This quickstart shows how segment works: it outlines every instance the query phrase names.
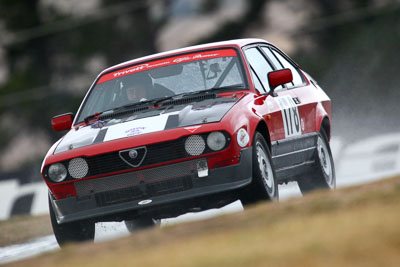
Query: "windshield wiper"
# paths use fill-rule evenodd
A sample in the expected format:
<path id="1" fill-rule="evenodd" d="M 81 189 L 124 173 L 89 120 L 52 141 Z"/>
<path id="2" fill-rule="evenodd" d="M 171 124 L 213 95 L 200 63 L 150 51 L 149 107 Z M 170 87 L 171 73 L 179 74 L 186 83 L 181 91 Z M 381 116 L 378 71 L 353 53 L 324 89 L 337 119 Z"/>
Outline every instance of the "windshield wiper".
<path id="1" fill-rule="evenodd" d="M 172 105 L 183 102 L 187 99 L 195 97 L 195 98 L 205 96 L 215 98 L 218 96 L 215 93 L 219 91 L 224 91 L 241 90 L 246 88 L 242 85 L 235 85 L 233 86 L 227 86 L 215 88 L 211 88 L 187 93 L 183 93 L 168 97 L 167 98 L 158 100 L 154 105 L 157 106 L 158 104 L 167 105 Z"/>
<path id="2" fill-rule="evenodd" d="M 115 108 L 112 110 L 117 111 L 122 109 L 126 109 L 125 110 L 133 108 L 147 104 L 152 103 L 158 99 L 151 99 L 149 100 L 139 101 L 139 102 L 128 104 Z"/>
<path id="3" fill-rule="evenodd" d="M 138 102 L 125 105 L 108 110 L 100 112 L 97 112 L 84 118 L 84 123 L 88 123 L 93 119 L 99 120 L 99 119 L 108 115 L 117 116 L 124 114 L 130 110 L 133 110 L 144 105 L 150 104 L 157 103 L 157 102 L 172 98 L 172 96 L 167 96 L 169 97 L 164 97 L 153 99 L 146 100 Z"/>
<path id="4" fill-rule="evenodd" d="M 101 111 L 103 112 L 97 112 L 88 116 L 84 118 L 84 122 L 87 124 L 88 123 L 93 119 L 99 120 L 101 116 L 107 115 L 108 114 L 112 114 L 113 112 L 112 108 L 111 110 Z"/>
<path id="5" fill-rule="evenodd" d="M 219 91 L 228 91 L 232 90 L 245 89 L 245 85 L 234 85 L 232 86 L 228 86 L 212 88 L 186 93 L 177 94 L 175 95 L 146 100 L 122 106 L 112 109 L 100 112 L 97 112 L 84 118 L 84 123 L 89 123 L 93 119 L 99 120 L 100 118 L 108 115 L 117 116 L 125 113 L 130 110 L 132 110 L 143 105 L 151 104 L 153 106 L 157 106 L 162 103 L 172 99 L 173 100 L 179 100 L 198 95 L 208 94 Z"/>
<path id="6" fill-rule="evenodd" d="M 199 95 L 203 94 L 207 94 L 220 91 L 231 91 L 241 89 L 245 89 L 245 86 L 243 85 L 235 85 L 231 86 L 227 86 L 210 88 L 208 89 L 191 92 L 182 94 L 182 97 L 191 96 L 199 94 Z"/>

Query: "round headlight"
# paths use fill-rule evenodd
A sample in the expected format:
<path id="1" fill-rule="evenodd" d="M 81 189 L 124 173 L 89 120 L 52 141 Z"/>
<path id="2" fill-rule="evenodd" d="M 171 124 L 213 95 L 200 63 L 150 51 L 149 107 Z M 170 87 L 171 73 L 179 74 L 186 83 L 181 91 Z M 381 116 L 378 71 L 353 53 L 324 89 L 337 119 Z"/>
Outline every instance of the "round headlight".
<path id="1" fill-rule="evenodd" d="M 69 163 L 68 167 L 68 171 L 71 176 L 72 177 L 76 179 L 82 178 L 86 176 L 88 172 L 88 165 L 85 159 L 81 158 L 73 158 Z"/>
<path id="2" fill-rule="evenodd" d="M 224 148 L 226 144 L 226 139 L 223 133 L 216 131 L 218 132 L 213 132 L 208 135 L 207 140 L 207 144 L 210 149 L 214 151 L 218 151 Z"/>
<path id="3" fill-rule="evenodd" d="M 185 149 L 188 154 L 192 156 L 196 156 L 201 155 L 204 151 L 205 147 L 205 143 L 203 138 L 199 135 L 192 135 L 187 138 L 185 142 Z"/>
<path id="4" fill-rule="evenodd" d="M 48 170 L 48 175 L 51 180 L 55 182 L 60 182 L 64 180 L 67 176 L 67 170 L 65 166 L 63 164 L 59 163 L 55 163 L 50 166 Z"/>

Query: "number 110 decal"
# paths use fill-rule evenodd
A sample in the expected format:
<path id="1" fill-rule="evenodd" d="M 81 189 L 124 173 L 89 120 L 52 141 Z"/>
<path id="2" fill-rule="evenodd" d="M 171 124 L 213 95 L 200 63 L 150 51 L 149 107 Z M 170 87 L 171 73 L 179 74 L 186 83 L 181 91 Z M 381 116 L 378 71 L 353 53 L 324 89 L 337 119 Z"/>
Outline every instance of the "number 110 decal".
<path id="1" fill-rule="evenodd" d="M 289 137 L 294 136 L 301 135 L 301 131 L 300 118 L 297 106 L 296 104 L 290 96 L 286 95 L 284 96 L 274 98 L 277 102 L 280 107 L 281 110 L 285 133 L 285 137 Z"/>

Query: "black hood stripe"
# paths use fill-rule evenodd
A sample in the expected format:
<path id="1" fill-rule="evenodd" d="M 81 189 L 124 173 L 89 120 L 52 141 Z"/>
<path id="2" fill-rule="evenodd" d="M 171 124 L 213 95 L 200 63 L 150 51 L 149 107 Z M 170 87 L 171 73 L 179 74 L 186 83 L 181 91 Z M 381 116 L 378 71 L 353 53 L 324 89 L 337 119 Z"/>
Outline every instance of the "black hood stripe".
<path id="1" fill-rule="evenodd" d="M 103 142 L 107 132 L 108 128 L 103 128 L 105 129 L 101 129 L 93 142 L 93 144 L 103 143 L 101 142 Z"/>
<path id="2" fill-rule="evenodd" d="M 174 114 L 169 116 L 166 123 L 165 130 L 176 128 L 179 126 L 179 114 Z"/>

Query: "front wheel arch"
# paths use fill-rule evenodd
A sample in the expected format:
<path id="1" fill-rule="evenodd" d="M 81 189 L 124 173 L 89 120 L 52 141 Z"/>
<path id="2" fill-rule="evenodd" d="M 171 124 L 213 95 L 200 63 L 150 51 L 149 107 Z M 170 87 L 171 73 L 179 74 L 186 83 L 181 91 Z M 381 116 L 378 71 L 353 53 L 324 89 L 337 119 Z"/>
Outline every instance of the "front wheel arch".
<path id="1" fill-rule="evenodd" d="M 260 120 L 254 132 L 253 137 L 253 138 L 255 137 L 255 133 L 258 132 L 263 136 L 267 144 L 270 151 L 272 151 L 271 142 L 270 134 L 269 129 L 267 124 L 264 120 Z"/>

